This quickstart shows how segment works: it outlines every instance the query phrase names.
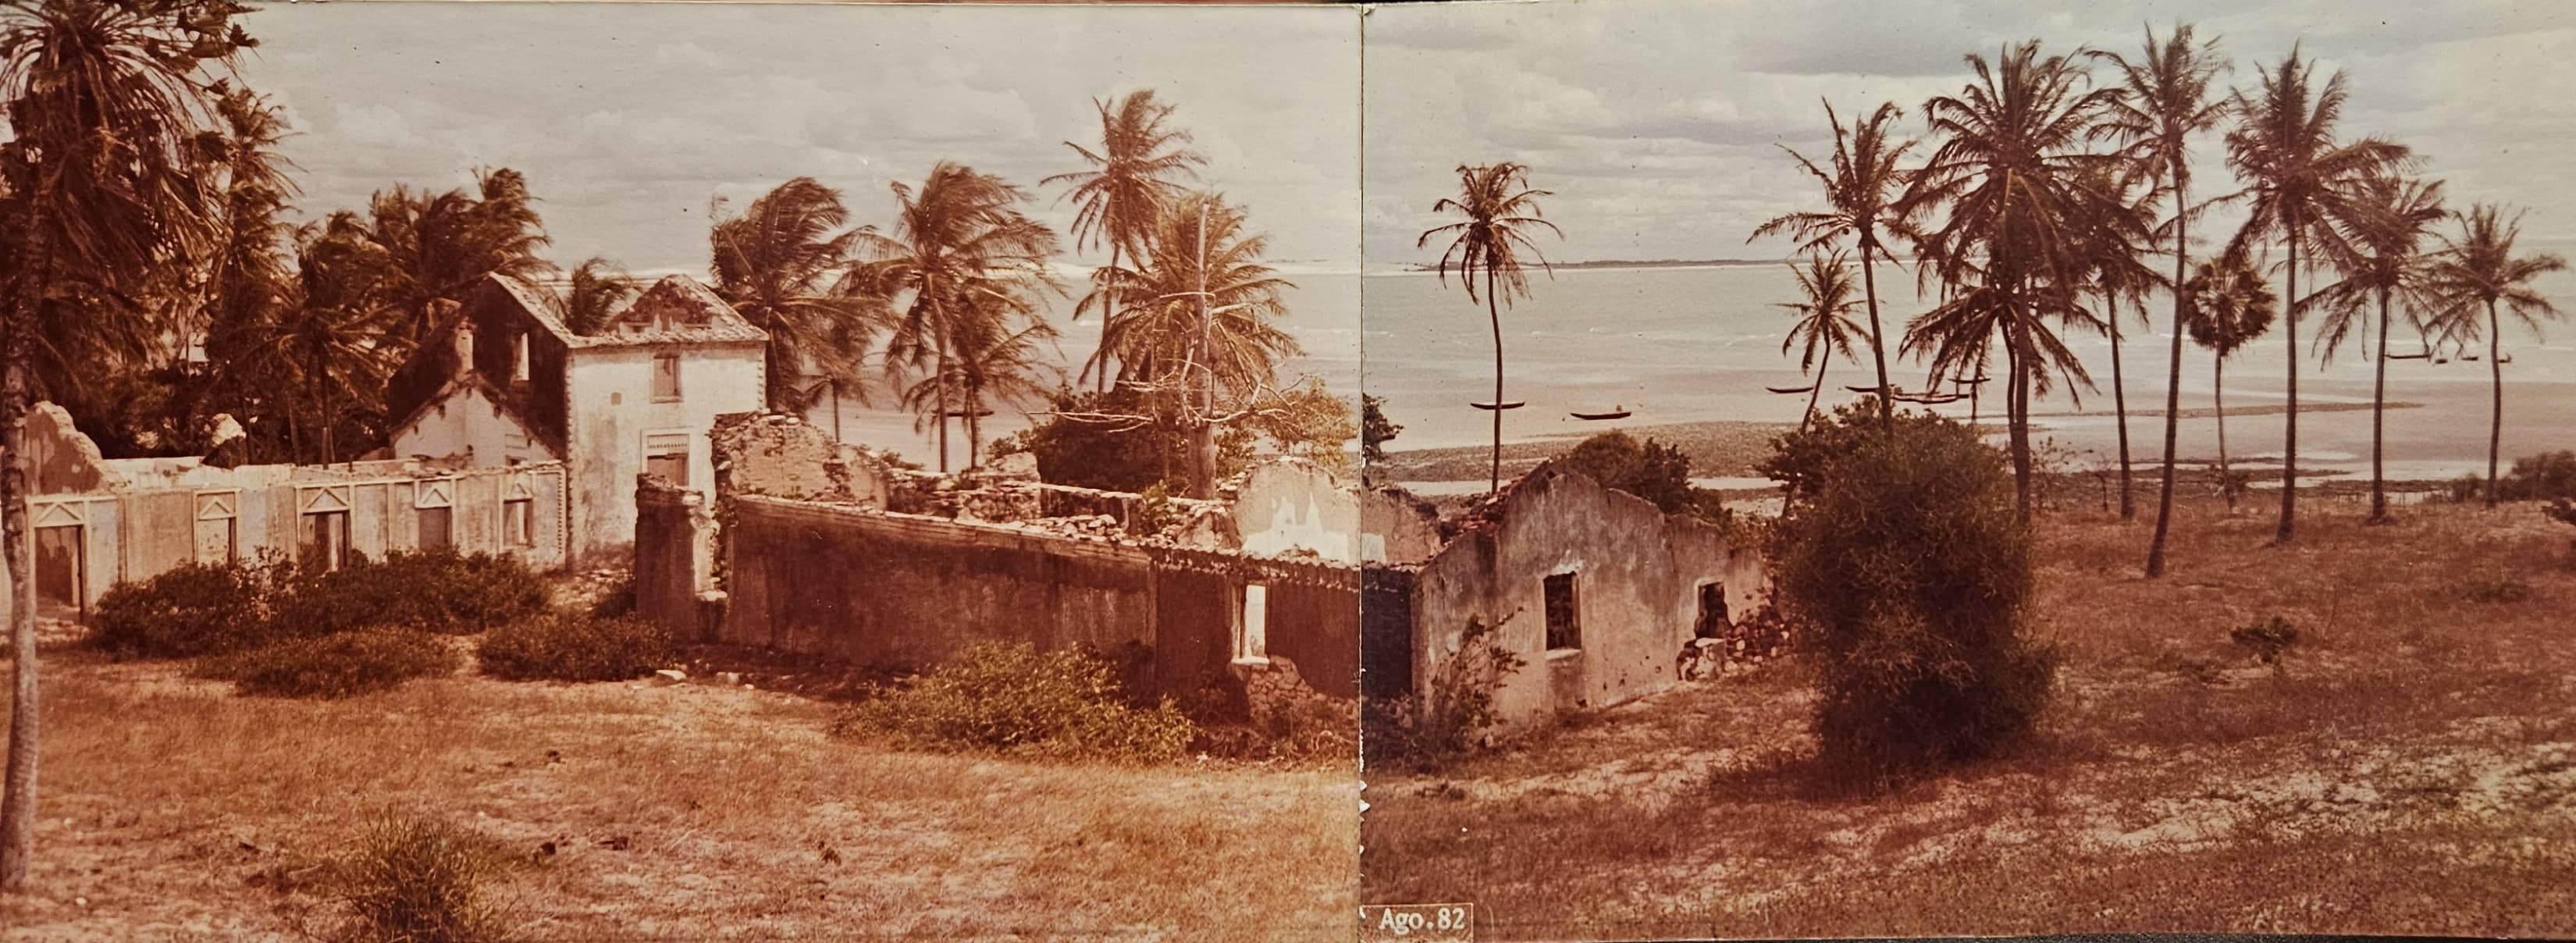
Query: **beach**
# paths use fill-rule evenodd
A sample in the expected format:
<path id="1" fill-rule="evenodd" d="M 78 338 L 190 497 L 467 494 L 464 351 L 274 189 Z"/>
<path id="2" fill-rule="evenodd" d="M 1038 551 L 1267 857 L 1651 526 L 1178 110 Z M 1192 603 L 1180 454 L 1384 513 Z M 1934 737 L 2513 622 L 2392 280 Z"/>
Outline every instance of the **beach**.
<path id="1" fill-rule="evenodd" d="M 1786 266 L 1726 266 L 1572 269 L 1532 277 L 1532 295 L 1503 310 L 1504 398 L 1529 404 L 1504 415 L 1505 473 L 1611 427 L 1674 442 L 1692 455 L 1695 475 L 1714 478 L 1749 476 L 1776 430 L 1795 427 L 1808 397 L 1766 391 L 1804 386 L 1795 352 L 1781 352 L 1789 317 L 1775 305 L 1796 295 Z M 1492 416 L 1466 403 L 1494 398 L 1494 339 L 1482 307 L 1430 274 L 1386 273 L 1367 277 L 1362 388 L 1383 399 L 1387 417 L 1403 426 L 1382 477 L 1438 491 L 1484 485 Z M 2390 480 L 2428 482 L 2485 472 L 2494 388 L 2488 363 L 2409 360 L 2388 364 L 2383 466 Z M 2303 326 L 2299 367 L 2299 465 L 2301 472 L 2367 481 L 2371 469 L 2373 373 L 2354 345 L 2321 363 Z M 2571 446 L 2565 431 L 2576 426 L 2576 329 L 2555 325 L 2540 342 L 2518 327 L 2507 328 L 2502 461 Z M 2095 385 L 2061 381 L 2033 402 L 2034 442 L 2080 469 L 2117 468 L 2119 451 L 2110 342 L 2099 335 L 2067 338 Z M 2285 438 L 2287 360 L 2281 338 L 2259 339 L 2225 365 L 2226 445 L 2231 464 L 2278 467 Z M 2154 324 L 2127 318 L 2120 366 L 2133 467 L 2148 467 L 2161 458 L 2170 336 L 2164 332 L 2169 300 L 2149 298 Z M 2187 466 L 2215 465 L 2220 447 L 2209 352 L 2185 345 L 2177 460 Z M 1877 278 L 1890 343 L 1927 304 L 1914 297 L 1912 272 L 1883 264 Z M 1863 348 L 1859 362 L 1831 363 L 1818 409 L 1826 412 L 1876 381 Z M 2002 387 L 1991 382 L 1982 397 L 1923 408 L 2000 432 Z M 1924 389 L 1924 368 L 1899 352 L 1890 352 L 1890 381 L 1903 391 Z M 2576 295 L 2576 274 L 2544 275 L 2545 290 Z M 1572 413 L 1630 412 L 1619 422 L 1584 421 Z M 2400 328 L 2391 348 L 2405 354 L 2422 346 Z"/>

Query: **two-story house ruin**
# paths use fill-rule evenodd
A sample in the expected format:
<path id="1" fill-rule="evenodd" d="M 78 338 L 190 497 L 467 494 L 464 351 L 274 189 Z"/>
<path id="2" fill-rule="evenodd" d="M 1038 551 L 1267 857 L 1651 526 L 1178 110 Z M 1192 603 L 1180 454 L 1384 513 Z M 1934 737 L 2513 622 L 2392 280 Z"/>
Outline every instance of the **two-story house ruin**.
<path id="1" fill-rule="evenodd" d="M 717 415 L 757 410 L 764 406 L 766 334 L 689 276 L 671 275 L 657 281 L 610 317 L 605 329 L 590 335 L 573 332 L 547 300 L 511 279 L 489 276 L 469 293 L 457 311 L 393 378 L 388 394 L 391 457 L 452 461 L 471 467 L 504 467 L 536 461 L 560 461 L 569 475 L 570 555 L 575 561 L 622 555 L 634 536 L 633 486 L 638 474 L 649 472 L 682 487 L 704 490 L 714 478 L 705 434 Z"/>

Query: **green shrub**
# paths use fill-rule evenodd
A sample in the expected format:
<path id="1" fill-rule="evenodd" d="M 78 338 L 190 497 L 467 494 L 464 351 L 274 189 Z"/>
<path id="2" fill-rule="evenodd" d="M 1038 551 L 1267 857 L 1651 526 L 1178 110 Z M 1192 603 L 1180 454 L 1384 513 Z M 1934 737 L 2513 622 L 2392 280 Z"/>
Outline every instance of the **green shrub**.
<path id="1" fill-rule="evenodd" d="M 1158 535 L 1178 520 L 1178 513 L 1171 499 L 1170 489 L 1165 482 L 1156 481 L 1140 493 L 1128 525 L 1129 533 L 1148 536 Z"/>
<path id="2" fill-rule="evenodd" d="M 461 555 L 449 550 L 419 552 L 395 552 L 378 561 L 358 557 L 336 570 L 301 572 L 275 607 L 278 618 L 300 627 L 304 634 L 325 634 L 375 626 L 399 626 L 449 634 L 477 633 L 545 610 L 548 596 L 541 577 L 513 557 L 485 554 Z"/>
<path id="3" fill-rule="evenodd" d="M 402 941 L 406 943 L 486 943 L 510 939 L 510 921 L 488 887 L 518 860 L 498 839 L 427 818 L 387 818 L 368 825 L 356 848 L 336 868 L 335 895 L 348 912 L 347 922 L 334 937 L 352 941 Z"/>
<path id="4" fill-rule="evenodd" d="M 2501 477 L 2498 483 L 2499 497 L 2505 500 L 2537 500 L 2576 499 L 2576 451 L 2564 450 L 2522 457 L 2515 460 L 2508 474 Z"/>
<path id="5" fill-rule="evenodd" d="M 635 612 L 637 599 L 633 577 L 629 574 L 621 578 L 593 601 L 588 610 L 591 615 L 605 618 L 631 615 Z"/>
<path id="6" fill-rule="evenodd" d="M 91 615 L 90 643 L 120 658 L 182 658 L 240 650 L 270 641 L 272 625 L 268 617 L 272 579 L 278 567 L 260 565 L 211 565 L 190 563 L 142 581 L 118 584 L 101 596 Z"/>
<path id="7" fill-rule="evenodd" d="M 1669 514 L 1689 510 L 1696 504 L 1695 491 L 1689 482 L 1690 472 L 1688 457 L 1677 447 L 1651 438 L 1642 442 L 1621 431 L 1613 430 L 1583 440 L 1554 464 L 1560 469 L 1580 473 L 1607 487 L 1643 498 Z"/>
<path id="8" fill-rule="evenodd" d="M 1778 595 L 1807 633 L 1800 644 L 1817 659 L 1820 699 L 1814 722 L 1824 765 L 1878 781 L 1995 753 L 2031 732 L 2047 698 L 2054 671 L 2053 655 L 2022 638 L 2033 578 L 2029 532 L 2016 520 L 2013 484 L 1999 452 L 1980 443 L 1967 427 L 1944 420 L 1899 421 L 1894 435 L 1864 434 L 1851 439 L 1849 452 L 1807 472 L 1806 502 L 1781 524 L 1784 555 L 1777 572 Z"/>
<path id="9" fill-rule="evenodd" d="M 1405 695 L 1390 699 L 1371 699 L 1362 704 L 1362 744 L 1363 768 L 1384 765 L 1426 771 L 1442 768 L 1473 752 L 1481 743 L 1485 732 L 1497 722 L 1492 698 L 1507 677 L 1526 665 L 1524 659 L 1495 641 L 1501 622 L 1490 627 L 1472 618 L 1461 634 L 1458 650 L 1433 667 L 1426 696 Z"/>
<path id="10" fill-rule="evenodd" d="M 2448 499 L 2455 503 L 2466 503 L 2483 500 L 2485 489 L 2485 479 L 2480 475 L 2465 473 L 2448 482 Z"/>
<path id="11" fill-rule="evenodd" d="M 557 610 L 495 628 L 480 640 L 477 651 L 482 673 L 512 680 L 619 681 L 640 676 L 669 665 L 673 657 L 671 639 L 659 624 L 634 616 L 599 617 L 585 612 Z"/>
<path id="12" fill-rule="evenodd" d="M 266 646 L 212 658 L 200 666 L 200 675 L 232 681 L 241 694 L 307 698 L 341 698 L 388 690 L 412 679 L 447 675 L 456 669 L 459 658 L 446 642 L 435 635 L 411 629 L 375 628 L 274 642 Z"/>
<path id="13" fill-rule="evenodd" d="M 982 750 L 1018 755 L 1143 763 L 1164 762 L 1180 758 L 1196 733 L 1195 725 L 1167 699 L 1147 709 L 1127 705 L 1113 663 L 1092 653 L 1075 650 L 1038 651 L 1023 643 L 988 643 L 970 645 L 955 658 L 907 686 L 856 705 L 836 723 L 836 733 L 902 747 L 933 750 Z"/>
<path id="14" fill-rule="evenodd" d="M 2273 615 L 2265 619 L 2232 629 L 2229 637 L 2232 642 L 2253 652 L 2259 662 L 2277 666 L 2284 655 L 2300 641 L 2300 634 L 2294 625 L 2282 616 Z"/>
<path id="15" fill-rule="evenodd" d="M 1243 760 L 1330 761 L 1347 764 L 1357 758 L 1360 720 L 1357 701 L 1323 694 L 1306 683 L 1292 660 L 1273 654 L 1266 667 L 1241 673 L 1239 682 L 1231 671 L 1216 675 L 1180 701 L 1180 710 L 1198 726 L 1199 735 L 1190 748 L 1193 753 Z"/>
<path id="16" fill-rule="evenodd" d="M 2454 595 L 2469 602 L 2493 604 L 2509 604 L 2527 601 L 2532 596 L 2532 588 L 2528 582 L 2510 577 L 2493 576 L 2468 578 L 2460 581 L 2452 587 Z"/>

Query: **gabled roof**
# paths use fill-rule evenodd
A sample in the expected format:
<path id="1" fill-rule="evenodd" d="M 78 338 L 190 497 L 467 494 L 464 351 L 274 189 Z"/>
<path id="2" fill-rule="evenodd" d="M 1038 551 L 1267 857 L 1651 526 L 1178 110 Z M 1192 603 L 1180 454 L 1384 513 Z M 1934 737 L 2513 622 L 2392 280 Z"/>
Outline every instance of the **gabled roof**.
<path id="1" fill-rule="evenodd" d="M 675 274 L 657 280 L 611 316 L 600 334 L 584 335 L 571 331 L 550 299 L 523 283 L 498 276 L 487 276 L 487 281 L 500 288 L 533 320 L 569 349 L 673 344 L 764 344 L 768 333 L 755 326 L 705 286 L 688 276 Z"/>
<path id="2" fill-rule="evenodd" d="M 669 275 L 657 281 L 612 316 L 599 334 L 583 337 L 580 346 L 604 346 L 679 343 L 722 344 L 758 344 L 767 342 L 768 334 L 747 321 L 739 312 L 697 281 L 684 275 Z"/>
<path id="3" fill-rule="evenodd" d="M 511 397 L 479 372 L 470 370 L 455 371 L 444 385 L 404 415 L 401 420 L 388 426 L 388 442 L 421 421 L 432 408 L 443 405 L 462 393 L 471 390 L 490 403 L 498 414 L 519 426 L 521 431 L 558 458 L 563 457 L 566 450 L 563 443 L 546 434 L 540 425 L 533 422 L 519 410 Z M 450 323 L 448 330 L 453 330 L 456 324 Z"/>

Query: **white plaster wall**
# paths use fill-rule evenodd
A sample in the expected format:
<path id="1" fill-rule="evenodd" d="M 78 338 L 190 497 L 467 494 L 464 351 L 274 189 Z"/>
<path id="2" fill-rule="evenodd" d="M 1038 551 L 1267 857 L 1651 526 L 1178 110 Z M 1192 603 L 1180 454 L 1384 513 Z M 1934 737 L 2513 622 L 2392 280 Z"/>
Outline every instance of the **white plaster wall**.
<path id="1" fill-rule="evenodd" d="M 759 410 L 765 402 L 763 349 L 759 344 L 682 348 L 679 401 L 658 403 L 651 397 L 654 355 L 666 349 L 648 346 L 574 349 L 569 358 L 570 431 L 567 457 L 572 469 L 573 557 L 630 547 L 634 538 L 634 495 L 636 476 L 644 470 L 644 440 L 649 433 L 684 432 L 689 436 L 689 489 L 711 497 L 713 476 L 707 433 L 717 415 Z"/>
<path id="2" fill-rule="evenodd" d="M 1238 490 L 1233 511 L 1245 554 L 1274 555 L 1293 550 L 1309 550 L 1331 562 L 1358 563 L 1361 557 L 1361 519 L 1358 496 L 1352 488 L 1340 484 L 1328 471 L 1302 462 L 1278 461 L 1254 465 Z"/>
<path id="3" fill-rule="evenodd" d="M 399 458 L 422 456 L 437 458 L 456 456 L 470 457 L 477 466 L 501 466 L 517 462 L 535 462 L 553 458 L 525 427 L 501 410 L 478 386 L 465 385 L 445 399 L 426 408 L 414 423 L 394 434 L 390 453 Z"/>

